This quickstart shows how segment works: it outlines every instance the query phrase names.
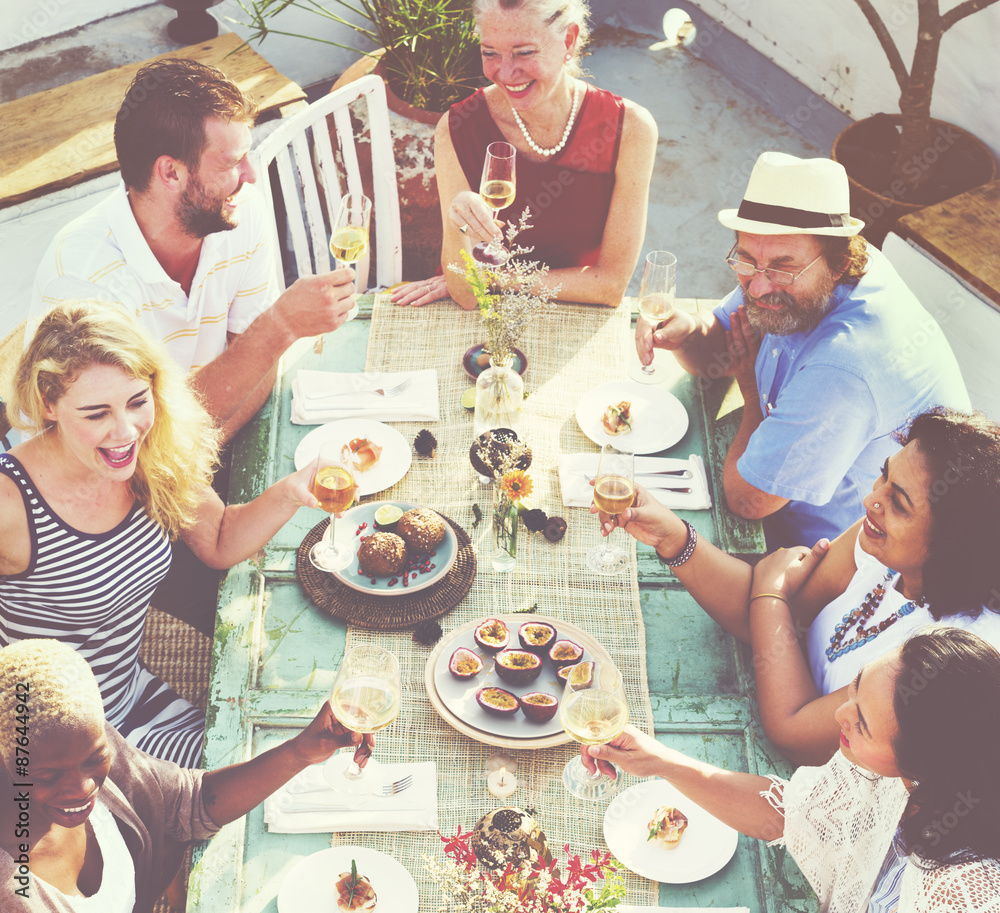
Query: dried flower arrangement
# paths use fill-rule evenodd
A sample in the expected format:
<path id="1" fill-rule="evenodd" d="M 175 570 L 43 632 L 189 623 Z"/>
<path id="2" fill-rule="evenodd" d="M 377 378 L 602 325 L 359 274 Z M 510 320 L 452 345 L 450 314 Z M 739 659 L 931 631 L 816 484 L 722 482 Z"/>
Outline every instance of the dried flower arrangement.
<path id="1" fill-rule="evenodd" d="M 505 234 L 510 256 L 501 265 L 491 265 L 475 259 L 466 251 L 462 251 L 463 266 L 451 265 L 449 269 L 464 276 L 475 296 L 486 328 L 485 350 L 497 364 L 508 359 L 525 329 L 533 320 L 552 307 L 552 302 L 558 296 L 560 286 L 549 289 L 543 282 L 549 267 L 538 262 L 520 259 L 534 249 L 513 243 L 521 232 L 531 227 L 529 220 L 530 210 L 526 207 L 517 223 L 509 223 Z"/>
<path id="2" fill-rule="evenodd" d="M 588 913 L 614 909 L 625 897 L 625 887 L 617 861 L 608 853 L 601 854 L 596 848 L 590 852 L 591 862 L 584 862 L 579 855 L 572 854 L 568 843 L 563 847 L 567 856 L 565 878 L 549 851 L 517 864 L 501 856 L 481 870 L 480 861 L 472 847 L 473 830 L 463 834 L 460 827 L 455 837 L 440 837 L 445 845 L 446 862 L 430 856 L 424 856 L 428 876 L 440 887 L 445 904 L 441 911 L 467 911 L 471 913 Z M 597 883 L 603 881 L 598 891 Z"/>

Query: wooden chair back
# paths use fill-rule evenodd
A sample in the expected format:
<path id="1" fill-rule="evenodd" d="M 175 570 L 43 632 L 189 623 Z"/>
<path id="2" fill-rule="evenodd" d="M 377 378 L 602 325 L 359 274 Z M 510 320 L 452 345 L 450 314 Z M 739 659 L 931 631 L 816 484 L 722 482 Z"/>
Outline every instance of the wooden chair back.
<path id="1" fill-rule="evenodd" d="M 401 232 L 396 173 L 384 86 L 380 78 L 370 74 L 331 93 L 284 120 L 250 155 L 258 173 L 258 183 L 275 211 L 274 246 L 279 258 L 282 245 L 277 225 L 286 217 L 293 275 L 326 272 L 335 264 L 329 249 L 331 223 L 344 193 L 368 193 L 372 198 L 373 222 L 377 224 L 376 237 L 377 286 L 385 288 L 402 280 Z M 364 187 L 352 117 L 352 105 L 362 124 L 366 109 L 371 163 L 371 192 Z M 332 144 L 327 117 L 331 117 L 337 143 L 337 155 Z M 280 287 L 285 288 L 283 264 L 278 263 Z M 365 278 L 359 271 L 358 288 L 365 287 Z"/>

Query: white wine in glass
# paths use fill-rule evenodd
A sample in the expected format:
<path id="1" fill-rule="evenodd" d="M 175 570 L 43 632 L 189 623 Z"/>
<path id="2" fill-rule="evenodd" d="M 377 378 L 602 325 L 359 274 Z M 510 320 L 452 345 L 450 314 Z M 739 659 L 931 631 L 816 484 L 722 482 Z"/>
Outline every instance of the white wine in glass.
<path id="1" fill-rule="evenodd" d="M 488 145 L 480 185 L 480 195 L 491 211 L 495 222 L 500 210 L 505 209 L 513 203 L 516 193 L 516 150 L 511 144 L 504 142 L 496 142 Z M 477 245 L 473 250 L 473 256 L 482 262 L 498 265 L 504 262 L 510 254 L 495 237 L 486 244 Z"/>
<path id="2" fill-rule="evenodd" d="M 342 543 L 338 545 L 335 538 L 336 514 L 347 510 L 353 502 L 356 494 L 356 487 L 351 464 L 342 459 L 340 445 L 329 442 L 321 446 L 317 457 L 311 489 L 313 494 L 320 503 L 322 509 L 330 513 L 330 522 L 321 540 L 313 546 L 309 553 L 310 560 L 317 569 L 329 572 L 340 570 L 347 566 L 353 558 L 352 550 Z"/>
<path id="3" fill-rule="evenodd" d="M 587 661 L 576 665 L 569 672 L 560 706 L 560 721 L 564 729 L 575 741 L 586 745 L 607 743 L 622 733 L 628 722 L 628 706 L 620 671 L 611 662 Z M 563 781 L 568 791 L 578 798 L 593 801 L 605 798 L 618 790 L 620 781 L 618 777 L 612 778 L 599 772 L 595 775 L 589 774 L 578 754 L 564 768 Z"/>
<path id="4" fill-rule="evenodd" d="M 666 251 L 652 251 L 646 257 L 639 295 L 639 314 L 643 324 L 653 330 L 661 323 L 672 317 L 675 311 L 676 291 L 676 256 Z M 658 383 L 663 379 L 662 372 L 658 375 L 655 366 L 656 350 L 654 350 L 654 360 L 648 365 L 640 365 L 640 369 L 632 374 L 633 379 L 646 383 Z"/>
<path id="5" fill-rule="evenodd" d="M 368 253 L 370 220 L 372 203 L 366 195 L 349 193 L 342 196 L 333 225 L 330 244 L 330 251 L 336 262 L 336 266 L 354 266 Z M 358 314 L 358 307 L 355 303 L 346 320 L 352 320 Z"/>
<path id="6" fill-rule="evenodd" d="M 346 727 L 357 732 L 372 733 L 390 725 L 399 714 L 401 705 L 401 690 L 399 661 L 391 652 L 375 645 L 360 645 L 347 652 L 340 665 L 331 691 L 330 704 L 335 717 Z M 338 791 L 352 795 L 361 795 L 372 792 L 381 785 L 377 762 L 370 758 L 364 769 L 353 761 L 354 748 L 343 750 L 332 757 L 324 766 L 324 776 L 329 785 Z"/>
<path id="7" fill-rule="evenodd" d="M 602 511 L 615 517 L 633 504 L 635 497 L 634 468 L 634 454 L 622 451 L 606 443 L 602 448 L 593 494 L 594 503 Z M 629 552 L 619 546 L 613 548 L 611 538 L 614 531 L 589 551 L 586 559 L 588 567 L 596 573 L 609 576 L 625 571 L 629 562 Z"/>

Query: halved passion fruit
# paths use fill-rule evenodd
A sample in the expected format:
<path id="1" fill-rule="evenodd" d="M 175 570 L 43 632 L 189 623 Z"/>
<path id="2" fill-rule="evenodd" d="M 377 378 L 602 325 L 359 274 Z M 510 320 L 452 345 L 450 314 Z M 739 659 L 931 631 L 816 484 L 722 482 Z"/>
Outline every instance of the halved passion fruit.
<path id="1" fill-rule="evenodd" d="M 529 651 L 513 649 L 507 649 L 499 652 L 495 657 L 496 671 L 499 677 L 506 682 L 514 686 L 523 686 L 533 682 L 542 672 L 542 659 L 537 655 Z"/>
<path id="2" fill-rule="evenodd" d="M 571 682 L 574 689 L 589 686 L 593 679 L 595 663 L 592 661 L 585 661 L 573 665 L 562 667 L 557 674 L 562 678 Z"/>
<path id="3" fill-rule="evenodd" d="M 459 647 L 453 653 L 449 662 L 449 672 L 458 679 L 469 679 L 475 677 L 483 668 L 483 661 L 477 654 L 465 647 Z"/>
<path id="4" fill-rule="evenodd" d="M 541 692 L 531 692 L 520 697 L 520 708 L 525 717 L 533 723 L 544 723 L 550 721 L 556 714 L 558 707 L 558 699 L 553 695 Z"/>
<path id="5" fill-rule="evenodd" d="M 489 618 L 476 628 L 474 634 L 475 641 L 480 647 L 490 652 L 494 653 L 507 647 L 510 639 L 510 634 L 506 625 L 502 620 L 495 618 Z"/>
<path id="6" fill-rule="evenodd" d="M 582 660 L 584 652 L 583 648 L 571 640 L 563 639 L 555 642 L 550 649 L 548 654 L 550 659 L 557 667 L 561 667 L 578 663 Z"/>
<path id="7" fill-rule="evenodd" d="M 476 699 L 479 705 L 487 712 L 499 715 L 510 715 L 516 713 L 519 707 L 519 699 L 513 694 L 499 687 L 492 686 L 479 689 L 476 694 Z"/>
<path id="8" fill-rule="evenodd" d="M 559 683 L 564 686 L 568 678 L 569 674 L 574 667 L 568 665 L 557 668 L 556 675 Z"/>
<path id="9" fill-rule="evenodd" d="M 556 640 L 556 629 L 551 625 L 541 622 L 526 622 L 518 628 L 518 638 L 523 649 L 536 653 L 541 656 L 545 655 Z"/>

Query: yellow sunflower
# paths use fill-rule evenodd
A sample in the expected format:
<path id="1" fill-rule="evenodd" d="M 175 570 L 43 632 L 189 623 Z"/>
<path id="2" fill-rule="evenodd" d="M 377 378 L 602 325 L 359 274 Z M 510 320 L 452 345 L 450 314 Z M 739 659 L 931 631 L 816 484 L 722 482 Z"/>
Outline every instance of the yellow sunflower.
<path id="1" fill-rule="evenodd" d="M 501 484 L 508 497 L 513 501 L 518 501 L 530 495 L 532 488 L 532 482 L 529 476 L 523 471 L 513 471 L 504 475 L 501 481 Z"/>

